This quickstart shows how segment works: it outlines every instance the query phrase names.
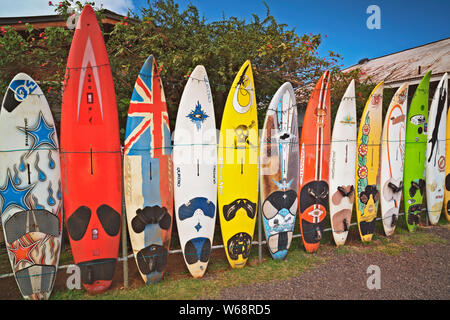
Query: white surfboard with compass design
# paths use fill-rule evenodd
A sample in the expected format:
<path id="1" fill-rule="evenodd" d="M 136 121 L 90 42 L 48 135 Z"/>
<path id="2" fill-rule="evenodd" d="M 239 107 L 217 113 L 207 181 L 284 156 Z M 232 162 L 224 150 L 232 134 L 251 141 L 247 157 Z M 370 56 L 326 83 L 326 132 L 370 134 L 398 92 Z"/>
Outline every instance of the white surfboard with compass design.
<path id="1" fill-rule="evenodd" d="M 46 299 L 50 296 L 56 276 L 60 252 L 62 220 L 61 183 L 58 138 L 50 108 L 42 91 L 34 80 L 24 73 L 19 73 L 12 80 L 4 97 L 0 112 L 0 214 L 7 251 L 16 280 L 23 297 L 27 299 Z"/>
<path id="2" fill-rule="evenodd" d="M 181 246 L 186 264 L 193 277 L 197 278 L 202 277 L 206 270 L 210 255 L 213 238 L 216 217 L 217 191 L 216 179 L 217 153 L 217 138 L 213 103 L 211 91 L 206 71 L 202 65 L 196 67 L 190 76 L 183 92 L 178 111 L 174 135 L 173 157 L 174 171 L 174 192 L 176 221 Z"/>

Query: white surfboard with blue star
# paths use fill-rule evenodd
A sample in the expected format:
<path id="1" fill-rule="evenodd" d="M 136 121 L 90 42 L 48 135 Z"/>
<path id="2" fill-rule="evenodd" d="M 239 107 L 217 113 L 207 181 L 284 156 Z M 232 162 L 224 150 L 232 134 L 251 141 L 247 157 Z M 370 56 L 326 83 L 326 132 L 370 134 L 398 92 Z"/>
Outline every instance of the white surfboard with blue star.
<path id="1" fill-rule="evenodd" d="M 191 74 L 185 87 L 179 106 L 174 135 L 173 159 L 174 167 L 174 193 L 176 222 L 181 246 L 186 264 L 193 277 L 197 278 L 202 277 L 208 265 L 213 239 L 216 216 L 217 194 L 216 176 L 217 156 L 217 138 L 213 103 L 211 91 L 206 71 L 203 66 L 197 66 Z"/>
<path id="2" fill-rule="evenodd" d="M 5 93 L 0 111 L 0 214 L 7 251 L 16 280 L 23 297 L 27 299 L 46 299 L 50 296 L 56 276 L 61 246 L 62 212 L 62 190 L 59 155 L 59 146 L 55 124 L 47 101 L 41 89 L 33 79 L 24 73 L 19 73 L 12 80 Z"/>

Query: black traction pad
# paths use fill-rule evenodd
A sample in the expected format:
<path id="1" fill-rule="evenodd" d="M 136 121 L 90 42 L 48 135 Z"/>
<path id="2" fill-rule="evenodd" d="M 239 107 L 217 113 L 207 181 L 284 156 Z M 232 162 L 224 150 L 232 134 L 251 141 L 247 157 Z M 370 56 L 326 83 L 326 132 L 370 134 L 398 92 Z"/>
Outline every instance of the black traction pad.
<path id="1" fill-rule="evenodd" d="M 246 211 L 247 215 L 250 219 L 254 218 L 256 214 L 256 204 L 251 201 L 247 199 L 236 199 L 229 204 L 223 206 L 223 215 L 226 221 L 228 221 L 232 220 L 235 216 L 238 210 L 242 208 Z"/>
<path id="2" fill-rule="evenodd" d="M 301 220 L 302 226 L 302 236 L 305 242 L 311 244 L 319 243 L 321 235 L 318 234 L 318 229 L 320 232 L 320 234 L 323 234 L 325 220 L 320 221 L 322 222 L 316 223 L 312 223 L 303 219 Z"/>
<path id="3" fill-rule="evenodd" d="M 420 218 L 420 211 L 418 212 L 414 213 L 408 213 L 408 216 L 407 221 L 409 225 L 419 224 Z"/>
<path id="4" fill-rule="evenodd" d="M 28 211 L 21 211 L 14 214 L 5 222 L 4 231 L 7 242 L 10 244 L 30 232 L 41 232 L 55 237 L 59 236 L 59 225 L 60 225 L 58 217 L 46 210 L 30 210 Z"/>
<path id="5" fill-rule="evenodd" d="M 153 244 L 139 251 L 136 256 L 137 264 L 141 272 L 146 275 L 151 273 L 155 271 L 162 272 L 165 268 L 167 261 L 168 250 L 164 247 L 160 245 Z"/>
<path id="6" fill-rule="evenodd" d="M 52 289 L 56 274 L 56 267 L 49 265 L 33 265 L 33 266 L 17 271 L 15 275 L 17 283 L 21 292 L 23 296 L 28 296 L 34 293 L 49 293 Z M 36 277 L 40 277 L 40 285 L 34 289 L 40 289 L 36 292 L 33 292 L 32 279 L 35 283 Z"/>
<path id="7" fill-rule="evenodd" d="M 300 192 L 300 211 L 303 212 L 313 205 L 318 204 L 328 208 L 328 193 L 329 187 L 327 182 L 323 181 L 311 181 L 303 186 Z"/>
<path id="8" fill-rule="evenodd" d="M 3 106 L 8 112 L 11 112 L 22 102 L 15 99 L 15 93 L 12 89 L 8 87 Z"/>
<path id="9" fill-rule="evenodd" d="M 414 181 L 411 181 L 411 185 L 409 189 L 409 195 L 412 197 L 414 197 L 417 191 L 418 190 L 419 190 L 421 195 L 423 195 L 425 191 L 426 185 L 425 181 L 423 179 L 419 179 L 418 183 Z"/>
<path id="10" fill-rule="evenodd" d="M 186 262 L 191 265 L 199 261 L 204 262 L 208 262 L 210 256 L 211 248 L 211 242 L 209 238 L 201 237 L 189 240 L 186 244 L 184 249 Z"/>
<path id="11" fill-rule="evenodd" d="M 376 219 L 373 219 L 373 220 L 369 222 L 363 221 L 360 222 L 360 227 L 361 233 L 363 236 L 369 234 L 373 234 L 375 229 L 375 227 Z"/>
<path id="12" fill-rule="evenodd" d="M 165 207 L 161 208 L 160 206 L 148 206 L 141 209 L 136 210 L 136 216 L 132 220 L 131 224 L 133 229 L 136 233 L 140 233 L 144 231 L 146 225 L 151 224 L 159 224 L 162 230 L 167 230 L 170 228 L 172 220 L 170 215 Z"/>
<path id="13" fill-rule="evenodd" d="M 239 257 L 239 255 L 242 255 L 242 258 L 245 259 L 249 257 L 251 247 L 252 239 L 252 238 L 249 234 L 244 232 L 241 232 L 236 234 L 229 239 L 227 243 L 228 252 L 229 256 L 232 260 L 237 260 Z"/>
<path id="14" fill-rule="evenodd" d="M 276 233 L 270 236 L 267 241 L 269 250 L 273 253 L 275 253 L 282 250 L 287 250 L 292 240 L 292 236 L 293 232 L 291 231 L 286 231 L 282 232 Z"/>
<path id="15" fill-rule="evenodd" d="M 88 285 L 92 284 L 96 281 L 101 280 L 106 280 L 104 281 L 112 280 L 114 273 L 116 263 L 116 259 L 99 259 L 87 261 L 77 264 L 80 269 L 81 275 L 81 282 Z"/>
<path id="16" fill-rule="evenodd" d="M 102 226 L 105 231 L 108 235 L 112 237 L 117 235 L 119 233 L 121 224 L 121 218 L 120 214 L 111 207 L 105 204 L 100 206 L 97 209 L 97 215 Z"/>
<path id="17" fill-rule="evenodd" d="M 277 215 L 280 210 L 285 209 L 289 210 L 290 213 L 295 216 L 297 207 L 297 193 L 293 190 L 286 191 L 276 191 L 272 193 L 268 196 L 264 202 L 262 207 L 263 213 L 266 219 L 270 219 Z"/>
<path id="18" fill-rule="evenodd" d="M 68 232 L 70 236 L 73 240 L 78 241 L 82 239 L 87 230 L 90 221 L 91 215 L 91 209 L 85 206 L 80 206 L 67 220 L 67 226 Z"/>

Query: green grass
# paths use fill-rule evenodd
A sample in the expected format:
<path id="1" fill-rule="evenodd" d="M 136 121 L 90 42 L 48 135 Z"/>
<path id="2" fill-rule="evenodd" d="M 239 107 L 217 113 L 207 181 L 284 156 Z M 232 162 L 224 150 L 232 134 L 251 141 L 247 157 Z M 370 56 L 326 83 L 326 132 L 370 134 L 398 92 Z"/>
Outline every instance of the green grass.
<path id="1" fill-rule="evenodd" d="M 111 290 L 105 293 L 93 296 L 86 293 L 82 290 L 76 290 L 54 291 L 50 299 L 63 299 L 68 300 L 85 299 L 106 299 L 125 300 L 130 299 L 134 300 L 185 299 L 193 300 L 201 298 L 213 299 L 218 297 L 221 290 L 228 288 L 277 280 L 277 281 L 289 279 L 309 270 L 313 267 L 325 262 L 326 259 L 316 254 L 310 254 L 306 253 L 301 245 L 299 239 L 294 239 L 287 259 L 281 261 L 272 259 L 267 252 L 264 252 L 262 265 L 258 263 L 257 246 L 254 246 L 246 266 L 241 269 L 231 269 L 226 261 L 211 262 L 208 268 L 207 274 L 201 279 L 195 279 L 188 275 L 180 278 L 180 274 L 169 274 L 165 276 L 163 281 L 159 283 L 126 290 Z"/>
<path id="2" fill-rule="evenodd" d="M 178 273 L 166 274 L 162 282 L 151 285 L 143 285 L 125 290 L 111 290 L 103 294 L 92 296 L 81 290 L 75 290 L 55 291 L 50 299 L 65 299 L 69 300 L 84 299 L 149 300 L 182 299 L 194 300 L 202 298 L 211 299 L 218 298 L 222 289 L 267 282 L 287 280 L 311 269 L 327 261 L 329 255 L 323 253 L 333 252 L 339 255 L 343 255 L 351 253 L 364 254 L 379 253 L 393 256 L 412 251 L 418 246 L 429 244 L 447 245 L 448 241 L 419 227 L 417 231 L 413 233 L 408 232 L 405 226 L 397 226 L 395 234 L 389 238 L 383 235 L 381 221 L 377 222 L 376 235 L 372 242 L 364 244 L 355 240 L 343 246 L 336 247 L 331 238 L 323 240 L 318 253 L 312 254 L 305 252 L 300 238 L 294 239 L 286 260 L 273 260 L 264 245 L 262 263 L 258 264 L 258 247 L 254 245 L 246 266 L 241 269 L 231 269 L 226 259 L 216 259 L 210 262 L 207 273 L 202 279 L 193 279 L 186 270 Z M 443 220 L 440 225 L 450 229 L 450 224 Z"/>
<path id="3" fill-rule="evenodd" d="M 281 261 L 272 259 L 265 244 L 263 247 L 262 264 L 259 263 L 258 254 L 258 246 L 254 244 L 247 265 L 242 269 L 231 269 L 226 258 L 215 258 L 209 263 L 207 272 L 202 279 L 193 279 L 186 268 L 177 272 L 167 273 L 161 283 L 146 285 L 142 282 L 129 280 L 131 284 L 129 289 L 113 289 L 98 295 L 89 295 L 83 290 L 54 290 L 51 299 L 63 300 L 108 300 L 112 299 L 121 300 L 147 300 L 186 299 L 193 300 L 202 298 L 211 299 L 220 297 L 221 290 L 239 286 L 266 282 L 287 280 L 322 264 L 331 256 L 355 253 L 364 254 L 379 253 L 393 256 L 412 251 L 418 246 L 429 244 L 447 245 L 448 241 L 435 234 L 427 232 L 426 228 L 418 228 L 417 232 L 411 233 L 406 229 L 405 216 L 401 216 L 393 236 L 385 237 L 381 220 L 377 222 L 374 236 L 371 243 L 362 243 L 358 237 L 346 242 L 344 246 L 336 247 L 331 232 L 324 232 L 318 254 L 305 253 L 301 238 L 293 239 L 287 258 Z M 68 244 L 65 250 L 61 252 L 60 265 L 73 263 Z M 439 225 L 449 229 L 450 224 L 442 213 Z M 214 239 L 215 244 L 221 243 L 220 227 L 216 227 L 216 233 Z M 10 267 L 8 259 L 2 259 L 4 273 L 10 272 Z M 175 228 L 173 235 L 172 249 L 177 247 L 178 239 Z M 299 234 L 299 224 L 296 222 L 294 234 Z M 325 222 L 325 229 L 330 226 L 329 215 Z M 350 231 L 357 232 L 357 226 L 352 226 Z M 256 228 L 255 233 L 255 240 L 258 236 Z M 356 220 L 354 213 L 352 223 Z M 129 263 L 135 263 L 133 258 Z"/>

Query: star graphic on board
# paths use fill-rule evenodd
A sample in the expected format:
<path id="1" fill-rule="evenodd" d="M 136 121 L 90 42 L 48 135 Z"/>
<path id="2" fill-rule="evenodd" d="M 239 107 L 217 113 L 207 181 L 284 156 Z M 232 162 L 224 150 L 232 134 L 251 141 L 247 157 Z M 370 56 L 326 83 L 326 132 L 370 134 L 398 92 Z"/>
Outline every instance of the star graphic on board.
<path id="1" fill-rule="evenodd" d="M 194 227 L 197 231 L 198 233 L 199 231 L 202 227 L 199 221 L 198 224 L 195 226 Z"/>
<path id="2" fill-rule="evenodd" d="M 23 244 L 20 238 L 17 242 L 17 246 L 14 246 L 14 242 L 9 247 L 8 245 L 8 249 L 14 256 L 14 266 L 16 268 L 20 262 L 27 262 L 31 264 L 35 264 L 31 256 L 30 252 L 38 245 L 40 241 L 33 242 L 29 245 Z"/>
<path id="3" fill-rule="evenodd" d="M 47 145 L 51 147 L 51 149 L 57 149 L 56 143 L 54 137 L 56 134 L 55 127 L 47 124 L 43 116 L 42 112 L 39 113 L 39 118 L 34 128 L 17 127 L 17 128 L 33 138 L 33 144 L 30 149 L 28 153 L 32 152 L 38 148 L 43 145 Z"/>
<path id="4" fill-rule="evenodd" d="M 2 206 L 0 210 L 0 214 L 4 213 L 9 207 L 14 206 L 24 210 L 31 210 L 30 206 L 26 203 L 26 199 L 28 195 L 35 185 L 31 185 L 22 189 L 17 187 L 14 182 L 11 176 L 10 170 L 8 168 L 7 173 L 7 181 L 5 186 L 0 188 L 0 198 L 2 201 Z"/>
<path id="5" fill-rule="evenodd" d="M 283 190 L 285 190 L 289 188 L 293 181 L 293 179 L 291 179 L 288 183 L 284 178 L 282 181 L 278 182 L 274 180 L 272 181 L 277 185 L 278 189 Z"/>

